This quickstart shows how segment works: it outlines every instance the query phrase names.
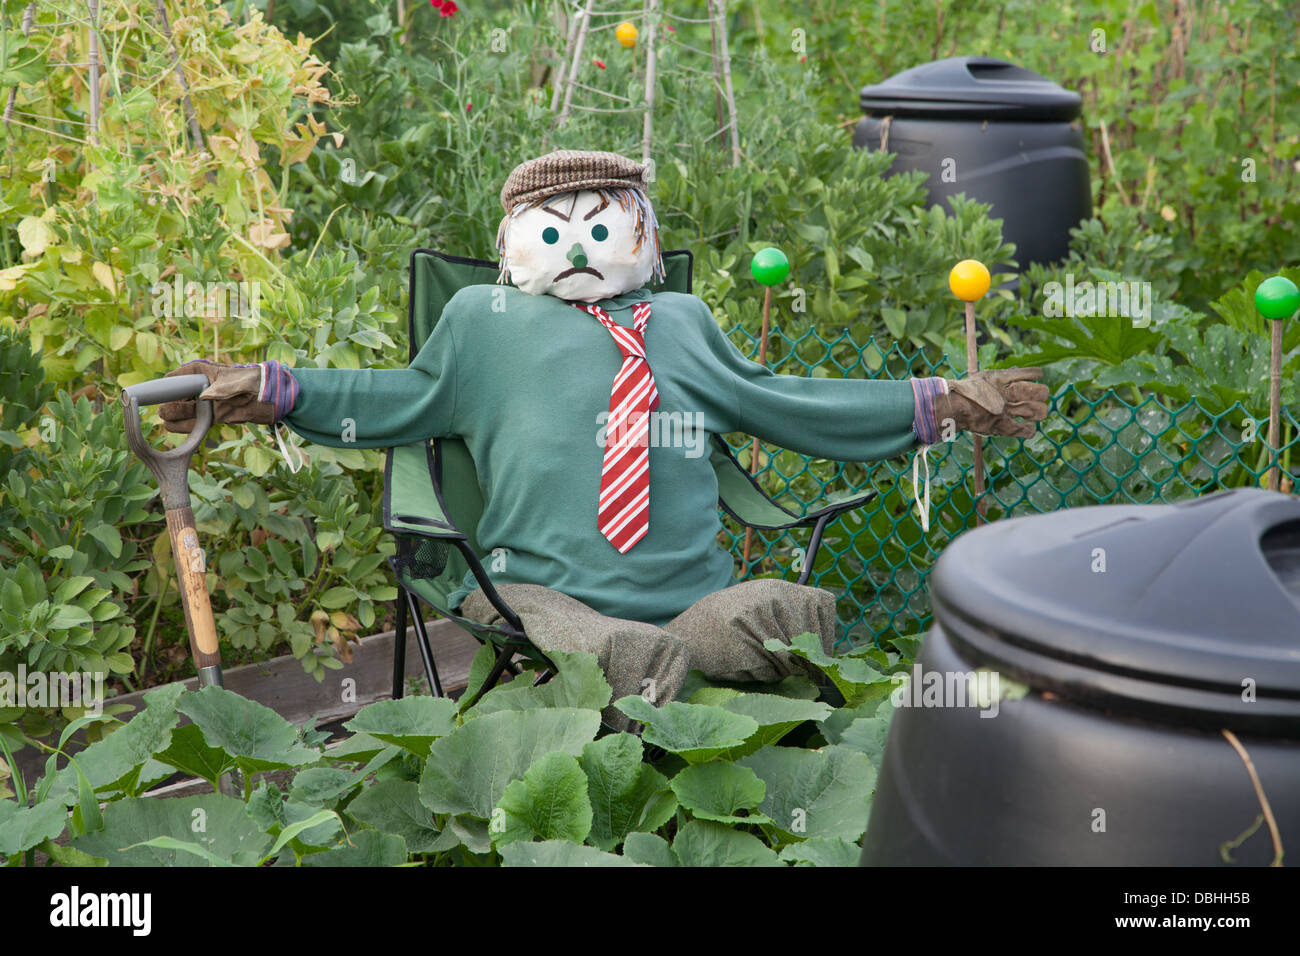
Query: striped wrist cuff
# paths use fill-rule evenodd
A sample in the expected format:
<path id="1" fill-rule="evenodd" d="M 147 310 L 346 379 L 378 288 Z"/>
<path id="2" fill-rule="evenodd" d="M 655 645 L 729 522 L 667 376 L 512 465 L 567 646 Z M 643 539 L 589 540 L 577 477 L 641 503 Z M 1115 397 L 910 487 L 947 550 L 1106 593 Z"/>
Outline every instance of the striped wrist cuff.
<path id="1" fill-rule="evenodd" d="M 274 410 L 274 421 L 280 421 L 292 412 L 299 392 L 299 386 L 292 374 L 290 368 L 274 360 L 260 363 L 263 371 L 261 390 L 257 400 L 272 403 Z"/>
<path id="2" fill-rule="evenodd" d="M 946 381 L 941 377 L 929 377 L 925 378 L 913 378 L 911 382 L 913 387 L 915 404 L 913 430 L 920 445 L 931 445 L 938 442 L 939 435 L 934 406 L 936 397 L 947 393 Z"/>

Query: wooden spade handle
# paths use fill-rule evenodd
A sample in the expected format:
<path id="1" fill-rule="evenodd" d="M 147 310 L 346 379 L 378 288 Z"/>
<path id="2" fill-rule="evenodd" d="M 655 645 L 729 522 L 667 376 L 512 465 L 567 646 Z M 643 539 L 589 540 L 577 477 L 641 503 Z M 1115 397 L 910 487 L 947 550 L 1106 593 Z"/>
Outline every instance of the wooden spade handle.
<path id="1" fill-rule="evenodd" d="M 199 543 L 193 512 L 189 504 L 181 507 L 166 509 L 166 518 L 172 546 L 172 552 L 178 576 L 182 601 L 191 647 L 191 651 L 197 670 L 221 664 L 214 618 L 206 585 L 206 553 Z"/>

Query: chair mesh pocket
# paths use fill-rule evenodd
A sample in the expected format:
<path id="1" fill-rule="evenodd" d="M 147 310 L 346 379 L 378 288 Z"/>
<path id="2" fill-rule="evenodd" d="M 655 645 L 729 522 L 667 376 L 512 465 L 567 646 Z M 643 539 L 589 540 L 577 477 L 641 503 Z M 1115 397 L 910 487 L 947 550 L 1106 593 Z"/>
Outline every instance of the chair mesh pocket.
<path id="1" fill-rule="evenodd" d="M 400 576 L 412 579 L 438 578 L 446 568 L 450 545 L 437 539 L 411 535 L 398 535 L 397 540 L 396 568 Z"/>

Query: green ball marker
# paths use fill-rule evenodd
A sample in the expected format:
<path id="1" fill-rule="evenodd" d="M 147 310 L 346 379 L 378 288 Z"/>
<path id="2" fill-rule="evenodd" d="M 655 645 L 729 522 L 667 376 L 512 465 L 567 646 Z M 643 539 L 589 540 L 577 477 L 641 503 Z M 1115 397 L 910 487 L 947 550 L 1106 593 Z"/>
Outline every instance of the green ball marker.
<path id="1" fill-rule="evenodd" d="M 1300 291 L 1294 282 L 1278 274 L 1265 280 L 1257 288 L 1255 295 L 1255 305 L 1260 314 L 1266 318 L 1273 320 L 1289 319 L 1300 307 Z"/>
<path id="2" fill-rule="evenodd" d="M 770 287 L 782 282 L 788 275 L 790 270 L 789 262 L 785 254 L 775 247 L 767 247 L 756 253 L 751 262 L 751 271 L 753 278 L 761 284 Z"/>

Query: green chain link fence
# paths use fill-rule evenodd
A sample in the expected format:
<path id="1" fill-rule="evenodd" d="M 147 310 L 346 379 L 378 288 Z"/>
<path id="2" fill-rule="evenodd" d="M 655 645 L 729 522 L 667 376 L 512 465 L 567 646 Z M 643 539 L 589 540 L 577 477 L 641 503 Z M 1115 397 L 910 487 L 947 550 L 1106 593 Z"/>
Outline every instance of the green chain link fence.
<path id="1" fill-rule="evenodd" d="M 1156 395 L 1085 388 L 1070 384 L 1052 397 L 1048 416 L 1033 439 L 985 438 L 988 521 L 1096 504 L 1170 503 L 1224 488 L 1263 485 L 1273 462 L 1265 421 L 1257 421 L 1238 403 L 1216 413 L 1194 400 L 1173 408 Z M 928 450 L 931 478 L 930 530 L 923 534 L 912 492 L 912 456 L 873 464 L 826 462 L 763 445 L 758 478 L 770 495 L 797 514 L 825 495 L 876 490 L 878 497 L 857 512 L 828 525 L 809 582 L 837 594 L 842 634 L 839 644 L 885 643 L 893 637 L 922 633 L 931 621 L 927 576 L 946 544 L 976 523 L 973 489 L 973 444 L 965 434 Z M 858 345 L 847 333 L 828 339 L 811 330 L 794 338 L 777 329 L 769 340 L 769 367 L 780 373 L 838 377 L 899 379 L 928 375 L 958 376 L 946 356 L 934 363 L 922 353 L 905 354 L 896 346 Z M 743 567 L 744 528 L 724 516 L 724 534 L 743 577 L 798 577 L 810 531 L 754 533 L 748 572 Z M 1280 455 L 1283 491 L 1295 485 L 1300 459 L 1292 466 L 1292 450 L 1300 441 L 1297 418 L 1285 407 Z M 756 360 L 759 337 L 738 328 L 730 334 L 741 350 Z M 751 438 L 733 434 L 727 439 L 744 464 L 749 462 Z"/>

